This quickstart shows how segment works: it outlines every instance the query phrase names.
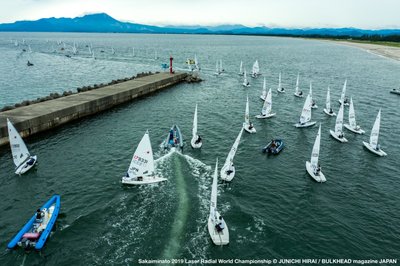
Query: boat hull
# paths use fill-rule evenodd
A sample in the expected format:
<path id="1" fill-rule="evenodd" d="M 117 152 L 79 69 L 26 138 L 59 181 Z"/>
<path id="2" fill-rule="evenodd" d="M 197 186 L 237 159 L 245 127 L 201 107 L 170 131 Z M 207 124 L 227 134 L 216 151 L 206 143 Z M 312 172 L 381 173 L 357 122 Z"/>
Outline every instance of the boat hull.
<path id="1" fill-rule="evenodd" d="M 224 220 L 225 227 L 222 231 L 218 232 L 215 226 L 217 225 L 212 221 L 211 217 L 209 217 L 208 220 L 208 228 L 209 234 L 213 243 L 216 245 L 225 245 L 229 244 L 229 230 L 227 225 Z M 220 215 L 217 210 L 216 212 L 216 217 L 219 217 Z"/>
<path id="2" fill-rule="evenodd" d="M 276 115 L 276 113 L 269 113 L 271 114 L 263 115 L 256 115 L 255 117 L 259 119 L 271 118 L 272 117 Z"/>
<path id="3" fill-rule="evenodd" d="M 344 124 L 344 127 L 350 131 L 357 134 L 363 134 L 366 132 L 360 128 L 358 130 L 353 128 L 348 124 Z"/>
<path id="4" fill-rule="evenodd" d="M 311 106 L 312 109 L 317 109 L 319 107 L 316 105 L 317 104 Z"/>
<path id="5" fill-rule="evenodd" d="M 242 86 L 245 87 L 250 87 L 250 84 L 248 84 L 242 83 Z"/>
<path id="6" fill-rule="evenodd" d="M 277 144 L 276 148 L 271 148 L 272 141 L 269 142 L 262 150 L 264 153 L 277 154 L 284 148 L 284 144 L 283 140 L 279 139 L 276 139 L 274 140 Z"/>
<path id="7" fill-rule="evenodd" d="M 33 168 L 37 161 L 37 156 L 35 155 L 36 156 L 32 156 L 22 164 L 16 169 L 15 174 L 20 175 L 25 173 L 31 169 L 32 168 Z M 33 159 L 33 163 L 29 164 L 27 163 L 32 159 Z"/>
<path id="8" fill-rule="evenodd" d="M 294 96 L 301 98 L 305 97 L 303 95 L 303 94 L 294 93 Z"/>
<path id="9" fill-rule="evenodd" d="M 256 133 L 256 130 L 253 125 L 253 128 L 249 129 L 249 125 L 248 125 L 244 123 L 243 125 L 243 129 L 247 132 L 251 134 Z"/>
<path id="10" fill-rule="evenodd" d="M 197 138 L 193 139 L 191 141 L 191 147 L 194 149 L 198 149 L 202 147 L 202 141 L 201 141 L 198 143 L 196 143 Z"/>
<path id="11" fill-rule="evenodd" d="M 231 171 L 233 171 L 229 174 L 227 174 L 227 171 L 228 167 L 229 166 L 225 165 L 221 168 L 220 174 L 221 178 L 221 180 L 228 182 L 232 181 L 233 177 L 234 179 L 235 173 L 235 167 L 233 166 L 231 167 Z"/>
<path id="12" fill-rule="evenodd" d="M 50 234 L 58 216 L 60 209 L 60 195 L 55 195 L 47 201 L 40 209 L 42 210 L 46 209 L 51 210 L 51 214 L 44 229 L 40 234 L 40 236 L 34 244 L 35 250 L 41 250 L 46 242 L 47 239 Z M 33 230 L 33 227 L 35 223 L 36 217 L 36 212 L 31 218 L 25 225 L 9 243 L 7 247 L 11 249 L 15 248 L 21 240 L 25 233 L 28 233 Z M 54 208 L 51 207 L 54 206 Z"/>
<path id="13" fill-rule="evenodd" d="M 381 149 L 377 150 L 372 147 L 369 143 L 363 141 L 363 143 L 364 147 L 365 147 L 371 152 L 377 155 L 382 156 L 387 156 L 387 153 L 386 153 L 382 150 Z"/>
<path id="14" fill-rule="evenodd" d="M 265 101 L 266 96 L 260 95 L 260 99 L 264 101 Z"/>
<path id="15" fill-rule="evenodd" d="M 350 105 L 349 102 L 346 102 L 345 101 L 344 106 L 349 106 Z M 341 104 L 342 104 L 342 102 L 339 98 L 338 102 Z"/>
<path id="16" fill-rule="evenodd" d="M 137 177 L 128 177 L 124 176 L 123 178 L 122 176 L 122 184 L 127 185 L 140 185 L 151 184 L 165 181 L 168 179 L 155 176 L 143 176 L 142 180 L 138 180 Z"/>
<path id="17" fill-rule="evenodd" d="M 285 90 L 283 89 L 279 89 L 278 87 L 277 91 L 280 93 L 285 93 Z"/>
<path id="18" fill-rule="evenodd" d="M 295 127 L 300 128 L 308 127 L 312 126 L 316 124 L 316 121 L 309 121 L 311 122 L 307 122 L 303 124 L 298 123 L 294 124 Z"/>
<path id="19" fill-rule="evenodd" d="M 308 161 L 306 161 L 306 169 L 309 175 L 316 181 L 320 183 L 326 182 L 326 179 L 323 173 L 322 172 L 321 170 L 319 174 L 320 175 L 316 175 L 314 172 L 310 162 Z"/>
<path id="20" fill-rule="evenodd" d="M 339 138 L 333 130 L 330 130 L 330 134 L 333 138 L 342 143 L 348 142 L 348 141 L 344 136 L 341 138 Z"/>
<path id="21" fill-rule="evenodd" d="M 323 110 L 325 114 L 327 114 L 329 116 L 336 116 L 336 113 L 332 112 L 334 113 L 330 113 L 325 107 Z"/>

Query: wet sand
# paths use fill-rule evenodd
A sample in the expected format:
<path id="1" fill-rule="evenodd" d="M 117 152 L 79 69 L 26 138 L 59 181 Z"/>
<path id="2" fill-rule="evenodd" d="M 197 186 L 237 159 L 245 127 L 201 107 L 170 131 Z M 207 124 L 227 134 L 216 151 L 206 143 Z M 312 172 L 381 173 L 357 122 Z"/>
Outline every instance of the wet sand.
<path id="1" fill-rule="evenodd" d="M 396 47 L 383 45 L 372 44 L 366 43 L 361 43 L 342 41 L 333 41 L 339 44 L 341 44 L 355 47 L 366 50 L 367 51 L 374 54 L 385 57 L 400 61 L 400 47 Z"/>

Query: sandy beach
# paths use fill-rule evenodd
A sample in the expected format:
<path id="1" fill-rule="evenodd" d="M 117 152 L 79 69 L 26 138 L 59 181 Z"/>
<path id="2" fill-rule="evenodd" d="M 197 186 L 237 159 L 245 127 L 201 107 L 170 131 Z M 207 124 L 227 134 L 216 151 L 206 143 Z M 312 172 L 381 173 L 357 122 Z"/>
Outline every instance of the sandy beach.
<path id="1" fill-rule="evenodd" d="M 400 47 L 396 47 L 381 45 L 365 43 L 360 43 L 344 41 L 333 41 L 339 44 L 341 44 L 355 47 L 366 50 L 371 53 L 381 56 L 393 59 L 399 61 L 400 61 Z"/>

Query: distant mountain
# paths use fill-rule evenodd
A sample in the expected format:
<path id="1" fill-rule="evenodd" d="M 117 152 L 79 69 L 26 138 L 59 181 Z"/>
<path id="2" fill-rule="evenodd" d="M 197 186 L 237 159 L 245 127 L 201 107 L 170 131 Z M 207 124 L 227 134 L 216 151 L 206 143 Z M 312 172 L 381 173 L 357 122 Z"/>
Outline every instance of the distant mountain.
<path id="1" fill-rule="evenodd" d="M 0 24 L 0 31 L 14 31 L 37 32 L 76 32 L 133 33 L 146 33 L 195 34 L 216 34 L 259 35 L 278 35 L 301 36 L 311 36 L 315 35 L 330 36 L 342 36 L 359 37 L 365 35 L 381 35 L 385 36 L 392 35 L 400 35 L 400 29 L 366 30 L 354 28 L 311 28 L 295 29 L 279 28 L 257 27 L 248 27 L 241 25 L 200 26 L 172 26 L 162 27 L 119 21 L 104 13 L 99 13 L 73 18 L 45 18 L 34 21 L 19 21 L 12 23 L 8 23 Z"/>

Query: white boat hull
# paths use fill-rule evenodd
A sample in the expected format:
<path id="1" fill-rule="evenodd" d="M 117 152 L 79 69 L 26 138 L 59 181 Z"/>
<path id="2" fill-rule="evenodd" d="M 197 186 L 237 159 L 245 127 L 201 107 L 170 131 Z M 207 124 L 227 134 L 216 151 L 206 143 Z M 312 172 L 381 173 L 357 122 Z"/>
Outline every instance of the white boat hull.
<path id="1" fill-rule="evenodd" d="M 250 84 L 247 84 L 243 83 L 241 84 L 245 87 L 250 87 Z"/>
<path id="2" fill-rule="evenodd" d="M 322 183 L 322 182 L 326 182 L 326 179 L 323 173 L 322 172 L 321 170 L 318 175 L 315 174 L 312 167 L 311 168 L 311 163 L 308 161 L 306 161 L 306 169 L 309 175 L 316 181 Z"/>
<path id="3" fill-rule="evenodd" d="M 294 96 L 301 98 L 303 98 L 303 94 L 294 93 Z"/>
<path id="4" fill-rule="evenodd" d="M 253 134 L 251 133 L 256 133 L 256 128 L 255 130 L 254 126 L 250 129 L 249 130 L 249 125 L 248 125 L 244 123 L 243 126 L 244 130 L 247 132 Z"/>
<path id="5" fill-rule="evenodd" d="M 36 155 L 34 156 L 30 156 L 28 160 L 27 160 L 16 169 L 15 174 L 20 175 L 25 173 L 31 169 L 36 164 L 37 160 L 37 156 Z M 28 164 L 28 162 L 32 159 L 35 161 L 31 164 Z"/>
<path id="6" fill-rule="evenodd" d="M 325 108 L 323 110 L 325 114 L 327 114 L 329 116 L 336 116 L 336 113 L 335 112 L 331 113 Z"/>
<path id="7" fill-rule="evenodd" d="M 229 244 L 229 232 L 227 224 L 226 224 L 224 220 L 225 227 L 222 231 L 218 232 L 213 221 L 212 220 L 210 216 L 208 219 L 208 229 L 212 242 L 216 245 L 225 245 Z M 219 217 L 220 215 L 217 210 L 216 212 L 216 216 Z"/>
<path id="8" fill-rule="evenodd" d="M 349 141 L 343 136 L 342 138 L 339 138 L 333 130 L 330 130 L 330 134 L 334 139 L 339 140 L 337 141 L 344 143 Z"/>
<path id="9" fill-rule="evenodd" d="M 343 104 L 345 105 L 343 106 L 349 106 L 350 105 L 349 102 L 347 102 Z M 342 102 L 339 98 L 338 102 L 341 104 L 342 104 Z"/>
<path id="10" fill-rule="evenodd" d="M 220 173 L 221 179 L 222 180 L 228 182 L 232 181 L 233 177 L 234 179 L 235 173 L 235 167 L 232 166 L 231 168 L 232 172 L 229 174 L 227 174 L 227 166 L 224 165 L 221 169 Z"/>
<path id="11" fill-rule="evenodd" d="M 165 181 L 168 179 L 154 176 L 143 176 L 142 180 L 138 180 L 137 177 L 128 177 L 124 176 L 123 178 L 122 176 L 122 184 L 131 185 L 139 185 L 156 183 L 160 182 Z"/>
<path id="12" fill-rule="evenodd" d="M 265 101 L 266 95 L 265 96 L 261 95 L 260 98 L 261 100 Z"/>
<path id="13" fill-rule="evenodd" d="M 254 117 L 261 119 L 269 118 L 274 116 L 277 114 L 275 113 L 269 113 L 271 114 L 261 115 L 257 115 Z"/>
<path id="14" fill-rule="evenodd" d="M 311 106 L 312 109 L 317 109 L 319 107 L 316 105 L 317 104 Z"/>
<path id="15" fill-rule="evenodd" d="M 277 91 L 280 93 L 285 93 L 285 90 L 283 89 L 279 89 L 278 87 Z"/>
<path id="16" fill-rule="evenodd" d="M 192 148 L 197 149 L 202 147 L 202 141 L 198 142 L 200 143 L 195 143 L 196 141 L 196 139 L 192 139 L 191 142 L 191 144 Z"/>
<path id="17" fill-rule="evenodd" d="M 294 124 L 295 127 L 300 128 L 308 127 L 312 126 L 316 124 L 316 121 L 309 121 L 311 122 L 307 122 L 303 124 L 298 123 Z"/>
<path id="18" fill-rule="evenodd" d="M 371 152 L 377 155 L 382 156 L 387 156 L 387 153 L 386 153 L 382 150 L 381 149 L 377 150 L 372 147 L 369 143 L 363 141 L 363 145 Z"/>
<path id="19" fill-rule="evenodd" d="M 349 130 L 353 132 L 353 133 L 360 134 L 364 134 L 365 132 L 365 131 L 361 129 L 362 128 L 356 129 L 352 128 L 349 124 L 344 124 L 344 127 Z"/>

